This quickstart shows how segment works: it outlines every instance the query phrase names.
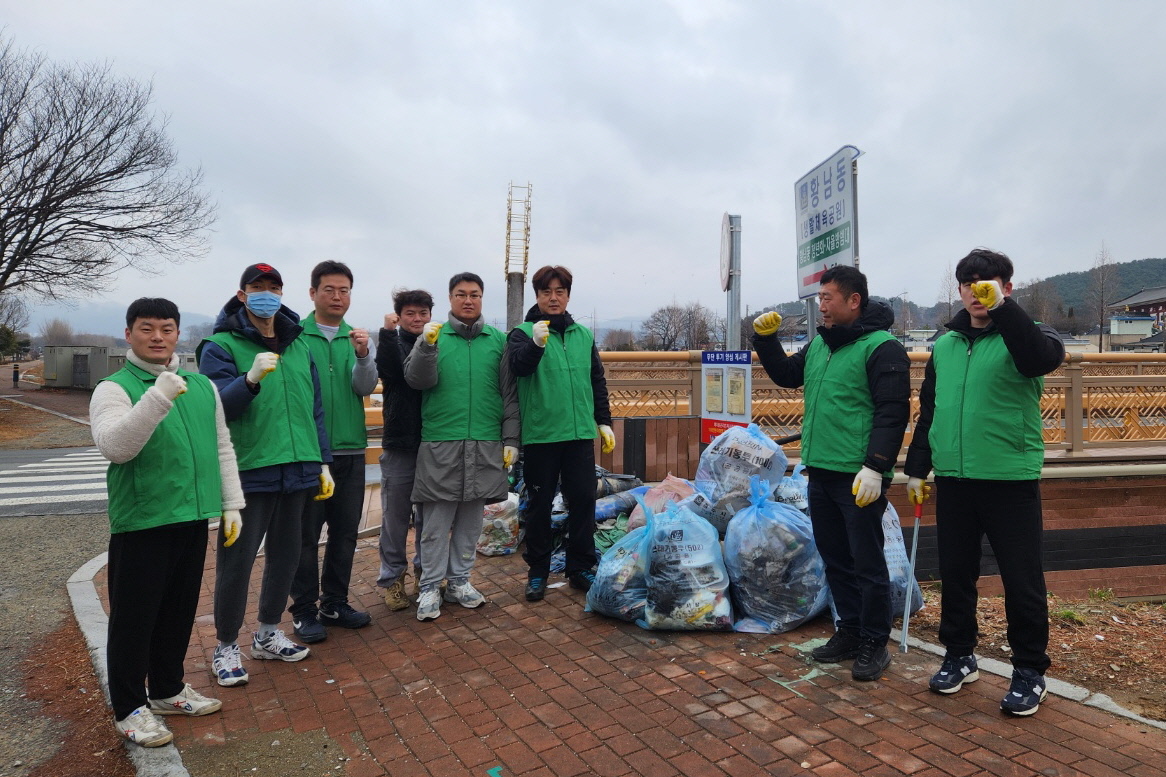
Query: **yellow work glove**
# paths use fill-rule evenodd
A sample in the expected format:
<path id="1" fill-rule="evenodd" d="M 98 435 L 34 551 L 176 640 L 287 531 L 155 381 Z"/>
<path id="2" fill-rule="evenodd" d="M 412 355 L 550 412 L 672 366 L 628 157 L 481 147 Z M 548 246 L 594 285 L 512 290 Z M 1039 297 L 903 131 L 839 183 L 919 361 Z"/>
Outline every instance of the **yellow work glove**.
<path id="1" fill-rule="evenodd" d="M 601 440 L 601 452 L 604 454 L 609 454 L 613 452 L 615 447 L 615 438 L 612 428 L 608 425 L 599 425 L 598 430 Z"/>
<path id="2" fill-rule="evenodd" d="M 503 464 L 505 469 L 510 469 L 517 460 L 518 456 L 518 450 L 515 446 L 505 445 L 503 451 Z"/>
<path id="3" fill-rule="evenodd" d="M 319 476 L 319 492 L 313 499 L 316 501 L 326 500 L 332 496 L 334 492 L 335 484 L 330 472 L 330 466 L 323 463 L 321 472 Z"/>
<path id="4" fill-rule="evenodd" d="M 247 381 L 253 385 L 259 384 L 262 379 L 277 368 L 278 362 L 280 358 L 278 354 L 270 352 L 264 352 L 256 355 L 252 364 L 246 375 Z"/>
<path id="5" fill-rule="evenodd" d="M 545 346 L 549 336 L 549 320 L 541 320 L 534 323 L 532 327 L 532 338 L 535 344 L 540 348 Z"/>
<path id="6" fill-rule="evenodd" d="M 852 485 L 852 492 L 855 496 L 855 502 L 857 506 L 864 507 L 874 502 L 881 496 L 883 483 L 882 475 L 869 467 L 864 466 L 857 474 Z"/>
<path id="7" fill-rule="evenodd" d="M 220 522 L 220 531 L 224 539 L 224 547 L 231 547 L 239 537 L 242 526 L 242 521 L 240 511 L 236 510 L 225 510 L 222 514 Z"/>
<path id="8" fill-rule="evenodd" d="M 436 342 L 443 324 L 442 322 L 438 322 L 430 321 L 424 325 L 422 334 L 426 343 L 433 346 Z"/>
<path id="9" fill-rule="evenodd" d="M 754 331 L 759 335 L 765 336 L 775 334 L 780 327 L 782 320 L 781 315 L 775 311 L 771 311 L 762 314 L 755 318 L 753 322 Z"/>
<path id="10" fill-rule="evenodd" d="M 185 379 L 173 372 L 164 371 L 155 379 L 155 386 L 163 395 L 167 399 L 173 402 L 177 396 L 186 392 L 187 388 Z"/>
<path id="11" fill-rule="evenodd" d="M 907 483 L 908 496 L 912 504 L 921 505 L 929 498 L 931 488 L 923 479 L 915 477 L 909 477 Z"/>
<path id="12" fill-rule="evenodd" d="M 971 291 L 976 300 L 989 310 L 993 310 L 1001 305 L 1005 297 L 1003 289 L 999 282 L 995 280 L 982 280 L 971 283 Z"/>

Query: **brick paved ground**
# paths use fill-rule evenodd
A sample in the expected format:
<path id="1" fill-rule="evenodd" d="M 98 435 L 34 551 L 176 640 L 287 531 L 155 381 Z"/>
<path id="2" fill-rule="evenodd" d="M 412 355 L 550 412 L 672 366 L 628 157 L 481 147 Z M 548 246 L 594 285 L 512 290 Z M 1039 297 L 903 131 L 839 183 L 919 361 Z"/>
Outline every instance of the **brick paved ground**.
<path id="1" fill-rule="evenodd" d="M 786 635 L 653 632 L 583 612 L 584 595 L 565 586 L 550 590 L 544 602 L 530 605 L 522 598 L 526 570 L 519 557 L 478 558 L 473 581 L 491 601 L 475 611 L 446 604 L 438 621 L 419 623 L 410 611 L 390 613 L 376 590 L 376 539 L 360 541 L 352 590 L 375 620 L 362 631 L 335 630 L 298 665 L 248 660 L 251 683 L 235 689 L 217 688 L 208 671 L 214 640 L 210 613 L 214 555 L 209 554 L 204 596 L 188 663 L 188 681 L 224 700 L 224 713 L 197 719 L 168 719 L 178 745 L 188 755 L 201 748 L 231 749 L 242 738 L 264 732 L 310 732 L 325 736 L 351 759 L 333 774 L 449 777 L 455 775 L 603 776 L 840 775 L 1072 775 L 1147 777 L 1166 774 L 1166 734 L 1054 696 L 1031 719 L 1008 719 L 997 708 L 1007 680 L 989 674 L 954 697 L 938 696 L 925 689 L 937 659 L 923 653 L 895 654 L 892 669 L 882 681 L 860 685 L 850 679 L 848 666 L 812 666 L 804 653 L 828 635 L 822 620 Z"/>

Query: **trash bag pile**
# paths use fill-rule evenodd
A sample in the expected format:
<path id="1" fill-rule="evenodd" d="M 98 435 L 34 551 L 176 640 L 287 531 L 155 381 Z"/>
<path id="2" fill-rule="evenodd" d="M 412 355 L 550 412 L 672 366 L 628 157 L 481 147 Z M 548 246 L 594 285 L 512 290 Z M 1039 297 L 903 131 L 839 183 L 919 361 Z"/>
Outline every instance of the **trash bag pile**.
<path id="1" fill-rule="evenodd" d="M 708 519 L 720 534 L 724 534 L 733 515 L 750 504 L 750 478 L 755 475 L 773 485 L 779 484 L 786 470 L 788 462 L 780 447 L 754 423 L 746 427 L 731 427 L 714 439 L 701 455 L 694 483 L 697 492 L 691 502 L 691 508 L 698 514 Z"/>
<path id="2" fill-rule="evenodd" d="M 477 542 L 476 549 L 478 553 L 488 556 L 505 555 L 514 553 L 524 537 L 525 530 L 519 518 L 519 499 L 516 493 L 510 492 L 505 500 L 485 506 L 483 510 L 483 521 L 481 534 Z"/>
<path id="3" fill-rule="evenodd" d="M 724 557 L 731 584 L 732 599 L 738 619 L 733 629 L 740 632 L 777 633 L 792 630 L 821 612 L 827 607 L 828 593 L 823 562 L 815 547 L 810 521 L 804 513 L 786 503 L 770 500 L 770 485 L 755 475 L 750 478 L 750 505 L 736 513 L 729 523 L 724 544 Z"/>
<path id="4" fill-rule="evenodd" d="M 705 519 L 685 507 L 669 503 L 660 515 L 649 514 L 645 528 L 647 564 L 644 616 L 639 624 L 650 629 L 707 630 L 730 630 L 732 626 L 732 610 L 728 592 L 729 582 L 716 529 Z"/>

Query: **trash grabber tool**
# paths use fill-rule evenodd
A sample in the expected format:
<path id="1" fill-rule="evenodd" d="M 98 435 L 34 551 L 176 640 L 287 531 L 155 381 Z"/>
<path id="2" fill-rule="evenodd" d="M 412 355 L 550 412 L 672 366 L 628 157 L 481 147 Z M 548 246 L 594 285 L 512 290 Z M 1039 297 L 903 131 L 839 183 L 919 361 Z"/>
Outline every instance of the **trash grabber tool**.
<path id="1" fill-rule="evenodd" d="M 908 631 L 911 609 L 913 584 L 915 580 L 915 571 L 918 537 L 923 506 L 919 503 L 914 505 L 914 527 L 907 582 L 900 646 L 900 652 L 905 653 L 909 651 L 907 642 L 908 638 Z"/>

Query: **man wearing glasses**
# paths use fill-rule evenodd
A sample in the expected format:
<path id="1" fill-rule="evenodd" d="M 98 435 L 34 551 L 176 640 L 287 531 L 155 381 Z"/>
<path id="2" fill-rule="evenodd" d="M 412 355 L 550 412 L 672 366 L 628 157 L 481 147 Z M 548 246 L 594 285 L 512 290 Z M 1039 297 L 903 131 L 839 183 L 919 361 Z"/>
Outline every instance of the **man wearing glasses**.
<path id="1" fill-rule="evenodd" d="M 446 322 L 431 321 L 425 325 L 405 363 L 405 379 L 409 386 L 422 392 L 422 431 L 412 501 L 420 504 L 424 518 L 421 539 L 421 576 L 417 620 L 437 619 L 442 600 L 474 609 L 486 600 L 469 582 L 485 505 L 506 499 L 509 484 L 505 472 L 516 460 L 519 431 L 518 393 L 505 355 L 506 335 L 485 323 L 481 314 L 483 281 L 474 273 L 459 273 L 449 283 L 450 314 Z M 443 596 L 438 586 L 446 578 L 449 584 Z"/>
<path id="2" fill-rule="evenodd" d="M 303 517 L 300 559 L 291 591 L 294 632 L 305 643 L 315 643 L 326 639 L 326 626 L 355 629 L 371 622 L 370 614 L 354 609 L 348 602 L 350 578 L 364 500 L 366 431 L 363 398 L 374 390 L 378 379 L 373 348 L 367 330 L 351 327 L 343 318 L 350 306 L 353 275 L 343 262 L 323 261 L 312 270 L 309 293 L 316 309 L 304 319 L 301 339 L 307 344 L 319 372 L 325 425 L 332 447 L 333 461 L 331 469 L 336 491 L 328 501 L 310 501 Z M 322 567 L 319 563 L 318 542 L 325 523 L 329 530 Z"/>

